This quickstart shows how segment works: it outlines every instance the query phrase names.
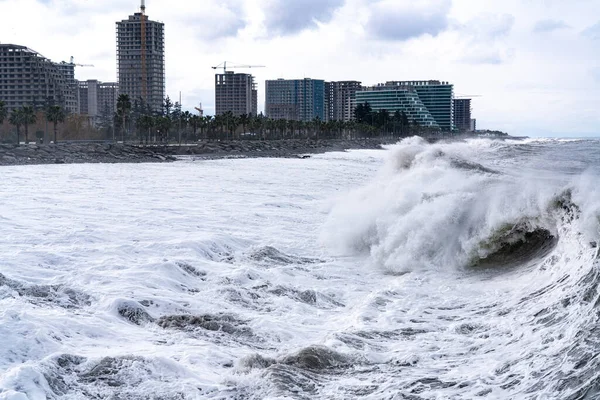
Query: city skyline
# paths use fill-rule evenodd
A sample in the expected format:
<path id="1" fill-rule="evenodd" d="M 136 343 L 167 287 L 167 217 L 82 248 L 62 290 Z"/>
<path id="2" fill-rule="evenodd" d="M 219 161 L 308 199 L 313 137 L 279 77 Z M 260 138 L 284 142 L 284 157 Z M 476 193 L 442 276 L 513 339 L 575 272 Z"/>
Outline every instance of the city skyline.
<path id="1" fill-rule="evenodd" d="M 566 5 L 554 0 L 531 0 L 522 4 L 514 0 L 497 4 L 469 1 L 423 1 L 416 6 L 404 1 L 333 0 L 300 2 L 275 0 L 265 3 L 252 0 L 232 0 L 219 4 L 209 0 L 201 4 L 180 1 L 181 8 L 149 0 L 147 7 L 152 19 L 166 23 L 166 95 L 176 100 L 182 90 L 184 107 L 191 110 L 201 101 L 208 115 L 214 113 L 214 70 L 209 68 L 226 60 L 246 64 L 263 64 L 269 68 L 250 71 L 257 77 L 259 112 L 264 110 L 264 82 L 273 78 L 300 79 L 306 77 L 328 81 L 357 80 L 368 86 L 387 81 L 438 79 L 453 82 L 457 95 L 482 95 L 473 99 L 473 108 L 480 128 L 500 129 L 516 135 L 569 136 L 591 135 L 600 122 L 596 109 L 600 101 L 600 64 L 596 59 L 600 44 L 599 1 L 584 0 L 575 5 Z M 114 23 L 139 10 L 139 1 L 112 0 L 98 4 L 77 0 L 50 1 L 20 0 L 0 0 L 0 14 L 12 16 L 0 28 L 0 41 L 27 46 L 56 62 L 74 57 L 77 63 L 95 64 L 96 68 L 76 68 L 77 80 L 96 79 L 109 82 L 116 81 Z"/>

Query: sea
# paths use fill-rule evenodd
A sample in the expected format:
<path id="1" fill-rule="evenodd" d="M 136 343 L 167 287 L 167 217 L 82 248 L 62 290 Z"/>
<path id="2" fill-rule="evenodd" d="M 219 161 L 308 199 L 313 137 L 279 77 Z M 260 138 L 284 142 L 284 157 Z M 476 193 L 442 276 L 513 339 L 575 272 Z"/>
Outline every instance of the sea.
<path id="1" fill-rule="evenodd" d="M 550 399 L 600 399 L 600 140 L 552 139 L 498 140 L 480 139 L 431 144 L 415 136 L 383 149 L 336 152 L 303 158 L 206 160 L 187 158 L 168 164 L 99 164 L 16 166 L 0 168 L 0 400 L 90 399 L 131 400 L 222 399 Z"/>

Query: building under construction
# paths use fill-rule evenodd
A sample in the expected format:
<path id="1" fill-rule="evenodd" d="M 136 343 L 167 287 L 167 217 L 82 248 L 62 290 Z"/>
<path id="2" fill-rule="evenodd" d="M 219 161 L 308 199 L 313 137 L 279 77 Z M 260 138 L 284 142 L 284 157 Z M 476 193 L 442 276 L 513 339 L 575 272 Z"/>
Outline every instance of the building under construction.
<path id="1" fill-rule="evenodd" d="M 141 100 L 150 107 L 153 112 L 161 112 L 165 93 L 164 24 L 159 22 L 149 20 L 145 13 L 145 2 L 142 0 L 140 12 L 134 14 L 127 19 L 116 23 L 117 27 L 117 51 L 118 83 L 120 94 L 127 94 L 132 102 Z"/>
<path id="2" fill-rule="evenodd" d="M 257 95 L 257 89 L 252 74 L 236 73 L 232 71 L 225 71 L 225 73 L 215 75 L 215 104 L 216 108 L 215 115 L 221 115 L 227 112 L 232 112 L 235 116 L 246 115 L 257 115 L 258 102 Z"/>
<path id="3" fill-rule="evenodd" d="M 472 111 L 471 104 L 471 99 L 465 98 L 459 99 L 454 99 L 454 122 L 457 129 L 461 132 L 465 132 L 475 130 L 472 126 L 472 122 L 471 115 Z"/>
<path id="4" fill-rule="evenodd" d="M 78 112 L 77 91 L 77 86 L 74 76 L 74 63 L 55 63 L 35 51 L 23 46 L 11 44 L 0 44 L 0 100 L 4 101 L 9 112 L 25 105 L 41 107 L 50 99 L 57 104 L 61 105 L 69 112 L 74 113 Z"/>
<path id="5" fill-rule="evenodd" d="M 100 82 L 97 80 L 78 81 L 79 103 L 79 114 L 88 116 L 91 126 L 97 126 L 102 116 L 110 120 L 116 111 L 116 107 L 118 94 L 118 84 L 113 82 Z"/>
<path id="6" fill-rule="evenodd" d="M 336 82 L 326 82 L 327 119 L 333 121 L 342 121 L 347 122 L 354 119 L 354 111 L 356 107 L 356 93 L 362 89 L 362 84 L 358 81 L 338 81 Z"/>

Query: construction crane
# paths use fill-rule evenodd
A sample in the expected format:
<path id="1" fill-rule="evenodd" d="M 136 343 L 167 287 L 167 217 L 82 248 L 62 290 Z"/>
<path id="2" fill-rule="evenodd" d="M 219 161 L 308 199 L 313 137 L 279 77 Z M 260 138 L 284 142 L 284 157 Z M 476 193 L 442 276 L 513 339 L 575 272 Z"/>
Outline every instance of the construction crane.
<path id="1" fill-rule="evenodd" d="M 481 95 L 470 95 L 458 94 L 454 97 L 457 99 L 467 99 L 477 97 L 484 97 Z"/>
<path id="2" fill-rule="evenodd" d="M 142 98 L 145 103 L 147 100 L 147 76 L 146 41 L 146 20 L 145 11 L 146 9 L 145 4 L 145 0 L 141 0 L 141 13 L 140 17 L 141 39 L 141 62 Z"/>
<path id="3" fill-rule="evenodd" d="M 266 66 L 260 65 L 229 65 L 228 67 L 228 62 L 226 61 L 216 66 L 212 67 L 211 68 L 215 70 L 222 68 L 223 68 L 223 74 L 227 73 L 227 68 L 238 68 L 236 69 L 245 68 L 266 68 Z"/>
<path id="4" fill-rule="evenodd" d="M 203 117 L 204 115 L 204 111 L 202 106 L 202 102 L 201 104 L 200 102 L 199 107 L 194 107 L 198 112 L 200 117 Z"/>
<path id="5" fill-rule="evenodd" d="M 94 65 L 90 64 L 78 64 L 74 63 L 74 58 L 72 55 L 70 58 L 70 64 L 75 66 L 84 67 L 94 67 Z"/>

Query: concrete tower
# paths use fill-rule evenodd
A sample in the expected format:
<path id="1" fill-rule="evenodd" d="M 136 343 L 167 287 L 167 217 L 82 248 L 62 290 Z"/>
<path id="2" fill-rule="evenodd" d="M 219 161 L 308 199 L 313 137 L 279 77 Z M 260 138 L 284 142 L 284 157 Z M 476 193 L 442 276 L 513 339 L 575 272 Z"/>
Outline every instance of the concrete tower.
<path id="1" fill-rule="evenodd" d="M 117 57 L 119 90 L 121 94 L 128 94 L 132 102 L 139 101 L 146 103 L 153 112 L 160 112 L 165 94 L 164 24 L 159 22 L 149 20 L 145 13 L 146 9 L 145 1 L 142 0 L 139 12 L 117 23 Z"/>

